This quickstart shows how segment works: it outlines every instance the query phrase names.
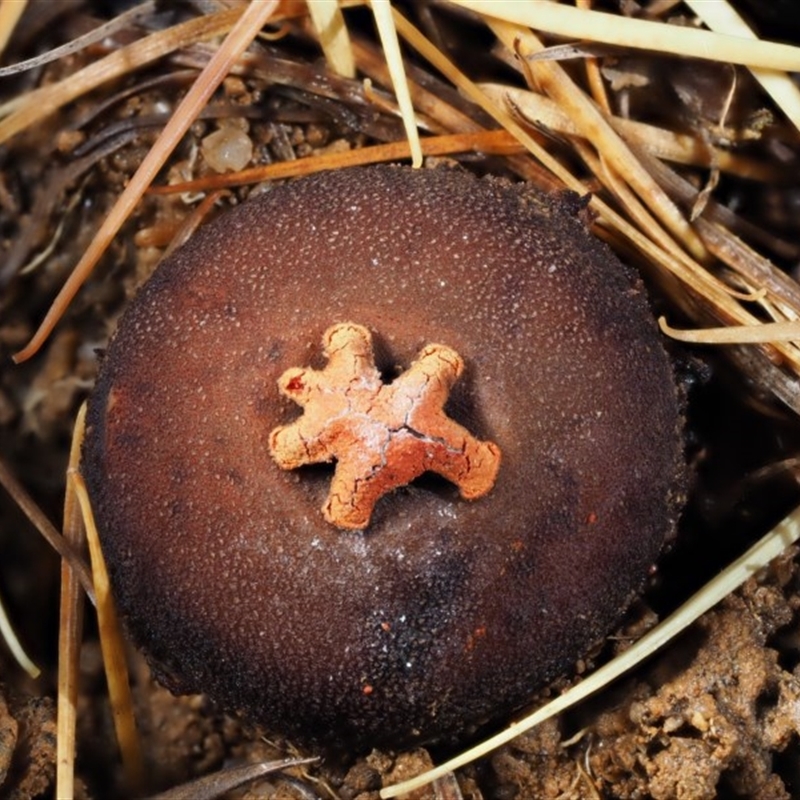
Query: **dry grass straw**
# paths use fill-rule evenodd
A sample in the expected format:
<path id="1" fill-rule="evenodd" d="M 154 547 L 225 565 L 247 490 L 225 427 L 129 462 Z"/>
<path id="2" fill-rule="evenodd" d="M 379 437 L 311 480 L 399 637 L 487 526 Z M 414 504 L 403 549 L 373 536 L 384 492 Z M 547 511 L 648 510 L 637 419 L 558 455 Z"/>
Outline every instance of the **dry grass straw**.
<path id="1" fill-rule="evenodd" d="M 58 663 L 57 692 L 56 797 L 73 798 L 75 791 L 74 779 L 76 750 L 77 708 L 79 693 L 79 669 L 80 653 L 83 631 L 84 597 L 76 574 L 67 561 L 62 559 L 59 620 Z M 66 489 L 63 518 L 63 533 L 66 540 L 79 552 L 84 552 L 86 540 L 80 504 L 72 484 L 69 480 Z M 70 448 L 69 471 L 78 472 L 85 422 L 86 407 L 83 403 L 77 417 Z"/>
<path id="2" fill-rule="evenodd" d="M 146 0 L 93 29 L 85 34 L 49 51 L 21 62 L 0 68 L 0 78 L 24 72 L 53 62 L 57 60 L 81 51 L 88 46 L 114 34 L 140 19 L 153 14 L 156 8 L 156 0 Z M 17 2 L 17 9 L 25 8 L 23 3 Z"/>
<path id="3" fill-rule="evenodd" d="M 750 327 L 759 324 L 759 318 L 742 305 L 742 293 L 728 286 L 701 264 L 710 260 L 710 254 L 695 228 L 651 175 L 590 99 L 580 90 L 558 64 L 534 60 L 527 62 L 533 80 L 552 95 L 567 112 L 583 138 L 592 143 L 598 152 L 580 148 L 596 178 L 608 188 L 620 203 L 625 217 L 595 195 L 590 203 L 598 215 L 598 223 L 639 252 L 652 269 L 661 271 L 662 284 L 679 307 L 700 321 L 709 318 L 734 326 Z M 590 188 L 559 163 L 512 116 L 513 108 L 502 108 L 442 55 L 422 34 L 396 13 L 395 21 L 402 36 L 452 81 L 466 95 L 492 116 L 566 186 L 584 195 Z M 528 55 L 543 50 L 541 42 L 532 32 L 519 26 L 492 18 L 487 22 L 507 48 L 525 60 Z M 771 346 L 770 358 L 777 356 L 796 374 L 800 369 L 800 351 L 793 342 L 777 341 Z M 750 292 L 745 295 L 748 300 L 760 299 L 758 293 Z"/>
<path id="4" fill-rule="evenodd" d="M 800 71 L 800 50 L 794 46 L 758 40 L 746 41 L 737 36 L 724 35 L 698 29 L 676 26 L 556 3 L 552 1 L 528 3 L 500 0 L 449 0 L 454 4 L 481 14 L 488 20 L 496 19 L 544 32 L 561 35 L 577 41 L 599 42 L 660 53 L 694 57 L 702 57 L 722 62 L 780 71 Z M 727 5 L 726 0 L 717 0 L 716 5 Z"/>
<path id="5" fill-rule="evenodd" d="M 351 78 L 355 76 L 355 66 L 350 39 L 341 9 L 337 0 L 309 0 L 308 5 L 309 14 L 328 64 L 334 72 L 345 77 Z"/>
<path id="6" fill-rule="evenodd" d="M 241 8 L 234 8 L 192 19 L 184 23 L 151 34 L 115 51 L 71 75 L 67 79 L 27 92 L 0 106 L 0 145 L 22 131 L 35 125 L 69 103 L 104 85 L 131 73 L 162 58 L 178 49 L 225 34 L 236 24 L 242 13 Z"/>
<path id="7" fill-rule="evenodd" d="M 615 196 L 625 212 L 657 247 L 648 247 L 645 253 L 653 265 L 671 272 L 683 282 L 684 287 L 694 292 L 704 311 L 717 320 L 744 326 L 758 325 L 758 319 L 737 301 L 737 295 L 705 268 L 710 255 L 699 234 L 642 163 L 637 155 L 591 101 L 574 84 L 559 65 L 544 61 L 531 61 L 528 65 L 537 86 L 559 102 L 560 106 L 569 114 L 582 139 L 591 145 L 589 149 L 582 146 L 578 148 L 594 174 Z M 531 33 L 509 23 L 495 22 L 490 24 L 506 46 L 515 48 L 523 59 L 530 52 L 542 49 L 541 41 Z M 793 347 L 786 346 L 781 353 L 796 371 L 800 367 L 800 353 Z M 624 236 L 630 235 L 626 225 L 618 226 L 616 219 L 605 221 Z"/>
<path id="8" fill-rule="evenodd" d="M 328 154 L 154 189 L 154 193 L 204 191 L 367 163 L 471 151 L 504 154 L 511 170 L 546 187 L 566 187 L 582 194 L 600 187 L 591 200 L 596 232 L 638 259 L 662 286 L 678 310 L 707 329 L 681 333 L 662 320 L 664 332 L 690 342 L 757 343 L 762 349 L 732 350 L 748 377 L 800 412 L 800 291 L 795 283 L 728 231 L 726 213 L 704 197 L 705 213 L 695 219 L 699 193 L 662 162 L 668 160 L 766 181 L 776 177 L 773 165 L 740 156 L 705 139 L 613 116 L 598 64 L 586 60 L 586 93 L 549 54 L 535 30 L 588 41 L 705 58 L 748 66 L 795 125 L 799 117 L 798 91 L 782 70 L 800 70 L 800 48 L 760 41 L 724 17 L 727 3 L 690 3 L 720 34 L 595 12 L 582 0 L 577 7 L 547 1 L 529 4 L 473 0 L 452 0 L 453 4 L 477 13 L 496 36 L 509 61 L 520 65 L 530 88 L 478 85 L 385 0 L 372 0 L 384 53 L 382 58 L 348 34 L 338 3 L 315 0 L 309 10 L 331 68 L 347 76 L 356 65 L 362 73 L 394 90 L 408 139 L 344 153 Z M 20 361 L 34 354 L 191 122 L 273 10 L 274 3 L 252 3 L 204 16 L 147 36 L 77 72 L 67 80 L 29 92 L 0 108 L 0 142 L 5 142 L 78 97 L 184 47 L 233 31 L 165 130 L 164 136 L 129 184 L 31 343 L 16 356 Z M 800 511 L 796 511 L 710 586 L 616 661 L 602 668 L 552 705 L 508 729 L 477 751 L 466 754 L 415 781 L 417 786 L 477 757 L 585 696 L 650 653 L 796 539 L 800 525 Z M 60 650 L 65 672 L 59 674 L 59 796 L 71 796 L 74 749 L 76 649 L 80 639 L 79 580 L 90 594 L 93 585 L 74 549 L 81 542 L 76 502 L 90 521 L 91 511 L 78 473 L 72 474 L 64 528 L 74 539 L 64 545 L 60 536 L 54 539 L 65 559 Z M 402 65 L 397 33 L 500 128 L 491 131 L 417 82 Z M 542 128 L 567 142 L 592 176 L 582 180 L 549 149 Z M 119 642 L 106 653 L 118 677 L 124 675 L 123 647 Z M 91 549 L 105 607 L 107 595 L 97 541 Z M 4 16 L 9 3 L 0 4 L 0 37 L 15 24 Z M 383 790 L 386 798 L 412 790 L 410 783 Z M 424 120 L 434 135 L 418 139 L 418 124 Z M 132 720 L 123 723 L 123 740 L 130 740 Z"/>
<path id="9" fill-rule="evenodd" d="M 34 679 L 39 677 L 41 671 L 26 653 L 13 628 L 10 620 L 1 599 L 0 600 L 0 640 L 4 641 L 17 663 L 30 677 Z"/>
<path id="10" fill-rule="evenodd" d="M 80 472 L 74 471 L 69 474 L 70 488 L 77 499 L 84 522 L 91 559 L 96 598 L 99 635 L 114 726 L 128 785 L 134 794 L 140 794 L 145 784 L 145 773 L 142 752 L 134 715 L 124 641 L 102 549 L 86 487 Z M 79 423 L 77 438 L 82 439 L 81 425 Z"/>
<path id="11" fill-rule="evenodd" d="M 17 23 L 26 9 L 27 4 L 27 0 L 0 0 L 0 55 L 5 50 L 6 46 L 12 35 Z"/>
<path id="12" fill-rule="evenodd" d="M 423 156 L 419 141 L 419 136 L 410 93 L 400 51 L 397 33 L 392 16 L 392 10 L 390 0 L 372 0 L 371 5 L 388 67 L 397 98 L 411 152 L 412 165 L 417 168 L 421 166 Z"/>
<path id="13" fill-rule="evenodd" d="M 679 164 L 709 168 L 715 167 L 722 171 L 738 177 L 761 181 L 780 180 L 782 176 L 781 170 L 769 162 L 742 155 L 704 141 L 692 134 L 672 131 L 650 124 L 609 114 L 606 120 L 629 146 L 642 149 L 652 157 Z M 531 124 L 564 136 L 585 138 L 577 125 L 566 111 L 554 100 L 542 94 L 516 87 L 493 83 L 481 83 L 478 87 L 486 93 L 487 97 L 498 105 L 507 104 L 522 118 Z"/>
<path id="14" fill-rule="evenodd" d="M 47 542 L 71 568 L 75 573 L 85 593 L 94 603 L 94 595 L 92 579 L 88 567 L 77 550 L 72 545 L 56 528 L 2 459 L 0 459 L 0 485 L 4 488 L 31 523 Z"/>
<path id="15" fill-rule="evenodd" d="M 714 321 L 730 329 L 725 341 L 751 342 L 770 343 L 761 362 L 763 370 L 770 370 L 776 383 L 784 386 L 780 398 L 800 411 L 790 384 L 800 370 L 800 327 L 796 324 L 800 311 L 795 297 L 789 302 L 771 292 L 771 282 L 784 282 L 777 268 L 761 259 L 757 269 L 740 248 L 719 249 L 719 225 L 712 237 L 707 221 L 695 226 L 651 172 L 652 160 L 643 160 L 638 151 L 662 152 L 669 141 L 670 155 L 683 162 L 692 148 L 685 139 L 677 155 L 675 138 L 660 132 L 653 138 L 649 129 L 604 115 L 602 96 L 597 103 L 584 94 L 556 63 L 535 58 L 544 49 L 541 42 L 531 31 L 504 21 L 490 19 L 489 24 L 504 44 L 525 62 L 534 91 L 520 96 L 519 89 L 503 97 L 502 87 L 491 86 L 489 92 L 496 101 L 502 99 L 522 116 L 542 121 L 541 106 L 549 112 L 543 122 L 553 121 L 553 110 L 544 94 L 557 104 L 557 115 L 567 114 L 570 124 L 560 126 L 563 133 L 580 137 L 573 145 L 597 179 L 612 193 L 625 216 L 621 219 L 601 214 L 601 224 L 627 239 L 659 271 L 672 273 L 681 283 L 663 282 L 676 304 L 699 323 Z M 707 268 L 713 250 L 740 278 L 746 290 L 726 284 Z M 692 342 L 713 343 L 721 341 L 717 331 L 692 333 Z M 757 335 L 753 331 L 765 317 L 781 324 Z M 646 243 L 630 233 L 629 219 L 647 239 Z M 715 168 L 721 167 L 715 153 L 705 148 Z M 696 152 L 704 149 L 702 141 L 695 141 Z M 664 181 L 665 167 L 661 167 L 659 178 Z M 766 271 L 773 279 L 764 281 Z"/>

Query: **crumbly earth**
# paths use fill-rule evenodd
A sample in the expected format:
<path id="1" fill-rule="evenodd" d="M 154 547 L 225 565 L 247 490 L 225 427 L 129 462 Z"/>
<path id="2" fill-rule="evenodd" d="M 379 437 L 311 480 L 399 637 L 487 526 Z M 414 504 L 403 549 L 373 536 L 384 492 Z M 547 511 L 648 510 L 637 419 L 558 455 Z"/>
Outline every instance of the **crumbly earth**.
<path id="1" fill-rule="evenodd" d="M 546 724 L 491 759 L 500 786 L 524 797 L 565 798 L 598 797 L 696 800 L 719 797 L 743 797 L 775 800 L 795 797 L 800 776 L 796 757 L 800 724 L 800 669 L 787 670 L 777 642 L 797 641 L 797 569 L 788 555 L 759 580 L 753 580 L 707 615 L 675 645 L 634 676 L 567 719 Z"/>
<path id="2" fill-rule="evenodd" d="M 55 767 L 56 728 L 54 702 L 49 698 L 21 694 L 0 683 L 0 795 L 7 800 L 23 800 L 43 796 L 52 791 Z"/>
<path id="3" fill-rule="evenodd" d="M 800 669 L 796 664 L 800 640 L 800 583 L 795 552 L 790 552 L 707 615 L 681 639 L 633 675 L 561 719 L 546 723 L 457 776 L 463 797 L 502 800 L 513 798 L 578 799 L 587 797 L 697 800 L 720 797 L 791 800 L 800 785 Z M 221 768 L 227 763 L 267 761 L 298 753 L 289 742 L 257 732 L 238 720 L 216 713 L 202 696 L 175 697 L 152 681 L 142 658 L 131 652 L 138 719 L 144 745 L 151 790 L 163 789 Z M 52 789 L 55 749 L 54 707 L 51 699 L 25 696 L 5 685 L 0 686 L 0 783 L 5 797 L 21 800 L 42 796 Z M 360 757 L 291 770 L 288 774 L 321 797 L 345 800 L 378 800 L 378 789 L 430 769 L 435 760 L 427 750 L 419 749 L 397 754 L 375 751 Z M 124 783 L 114 749 L 107 706 L 102 689 L 101 660 L 96 644 L 88 643 L 82 661 L 85 692 L 81 702 L 80 745 L 82 775 L 93 792 L 79 782 L 80 796 L 125 796 Z M 225 796 L 242 800 L 298 797 L 290 781 L 270 777 Z M 639 608 L 637 622 L 620 631 L 619 645 L 654 620 Z M 414 795 L 421 800 L 437 797 L 431 788 Z"/>

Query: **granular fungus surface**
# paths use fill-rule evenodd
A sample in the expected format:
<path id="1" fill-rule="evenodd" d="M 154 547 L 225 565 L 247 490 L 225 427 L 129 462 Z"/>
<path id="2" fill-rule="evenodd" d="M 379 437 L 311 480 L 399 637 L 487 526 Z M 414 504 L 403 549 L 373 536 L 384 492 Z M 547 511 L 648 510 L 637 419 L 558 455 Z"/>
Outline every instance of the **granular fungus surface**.
<path id="1" fill-rule="evenodd" d="M 570 198 L 548 199 L 531 190 L 449 169 L 417 171 L 381 167 L 333 172 L 271 189 L 208 225 L 161 265 L 128 308 L 105 357 L 91 404 L 83 463 L 117 597 L 131 630 L 168 686 L 180 691 L 204 691 L 220 704 L 303 740 L 359 748 L 458 737 L 522 705 L 540 685 L 563 672 L 616 624 L 673 531 L 683 488 L 680 401 L 643 289 L 624 266 L 587 233 Z M 283 469 L 269 453 L 272 432 L 298 423 L 300 408 L 279 391 L 279 381 L 291 367 L 326 372 L 323 333 L 346 323 L 368 333 L 382 386 L 394 386 L 432 344 L 457 354 L 464 368 L 444 399 L 443 413 L 477 442 L 492 442 L 503 455 L 493 486 L 480 497 L 466 500 L 456 483 L 427 473 L 376 498 L 366 525 L 336 526 L 323 513 L 334 477 L 334 465 Z"/>

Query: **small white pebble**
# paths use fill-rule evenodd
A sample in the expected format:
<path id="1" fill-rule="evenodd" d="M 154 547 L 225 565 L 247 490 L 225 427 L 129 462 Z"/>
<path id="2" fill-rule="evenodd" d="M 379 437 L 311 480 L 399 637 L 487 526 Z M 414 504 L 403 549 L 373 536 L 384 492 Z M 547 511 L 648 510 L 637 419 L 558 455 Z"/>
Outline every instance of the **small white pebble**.
<path id="1" fill-rule="evenodd" d="M 207 164 L 217 173 L 242 170 L 250 163 L 253 153 L 253 144 L 247 133 L 233 126 L 224 126 L 202 139 L 201 147 L 202 153 Z"/>

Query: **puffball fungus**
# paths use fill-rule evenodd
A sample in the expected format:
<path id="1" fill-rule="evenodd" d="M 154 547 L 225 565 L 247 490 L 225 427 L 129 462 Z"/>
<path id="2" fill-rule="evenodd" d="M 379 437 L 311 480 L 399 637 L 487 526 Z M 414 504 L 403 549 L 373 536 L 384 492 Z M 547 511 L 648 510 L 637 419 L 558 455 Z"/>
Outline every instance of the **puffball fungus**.
<path id="1" fill-rule="evenodd" d="M 681 413 L 673 376 L 641 285 L 576 218 L 577 202 L 542 197 L 529 188 L 453 170 L 374 167 L 327 173 L 275 187 L 215 220 L 160 266 L 127 309 L 107 353 L 90 403 L 83 465 L 118 603 L 161 680 L 177 692 L 205 692 L 222 706 L 308 742 L 355 747 L 407 744 L 461 735 L 522 705 L 540 685 L 565 671 L 618 622 L 674 528 L 682 487 Z"/>

